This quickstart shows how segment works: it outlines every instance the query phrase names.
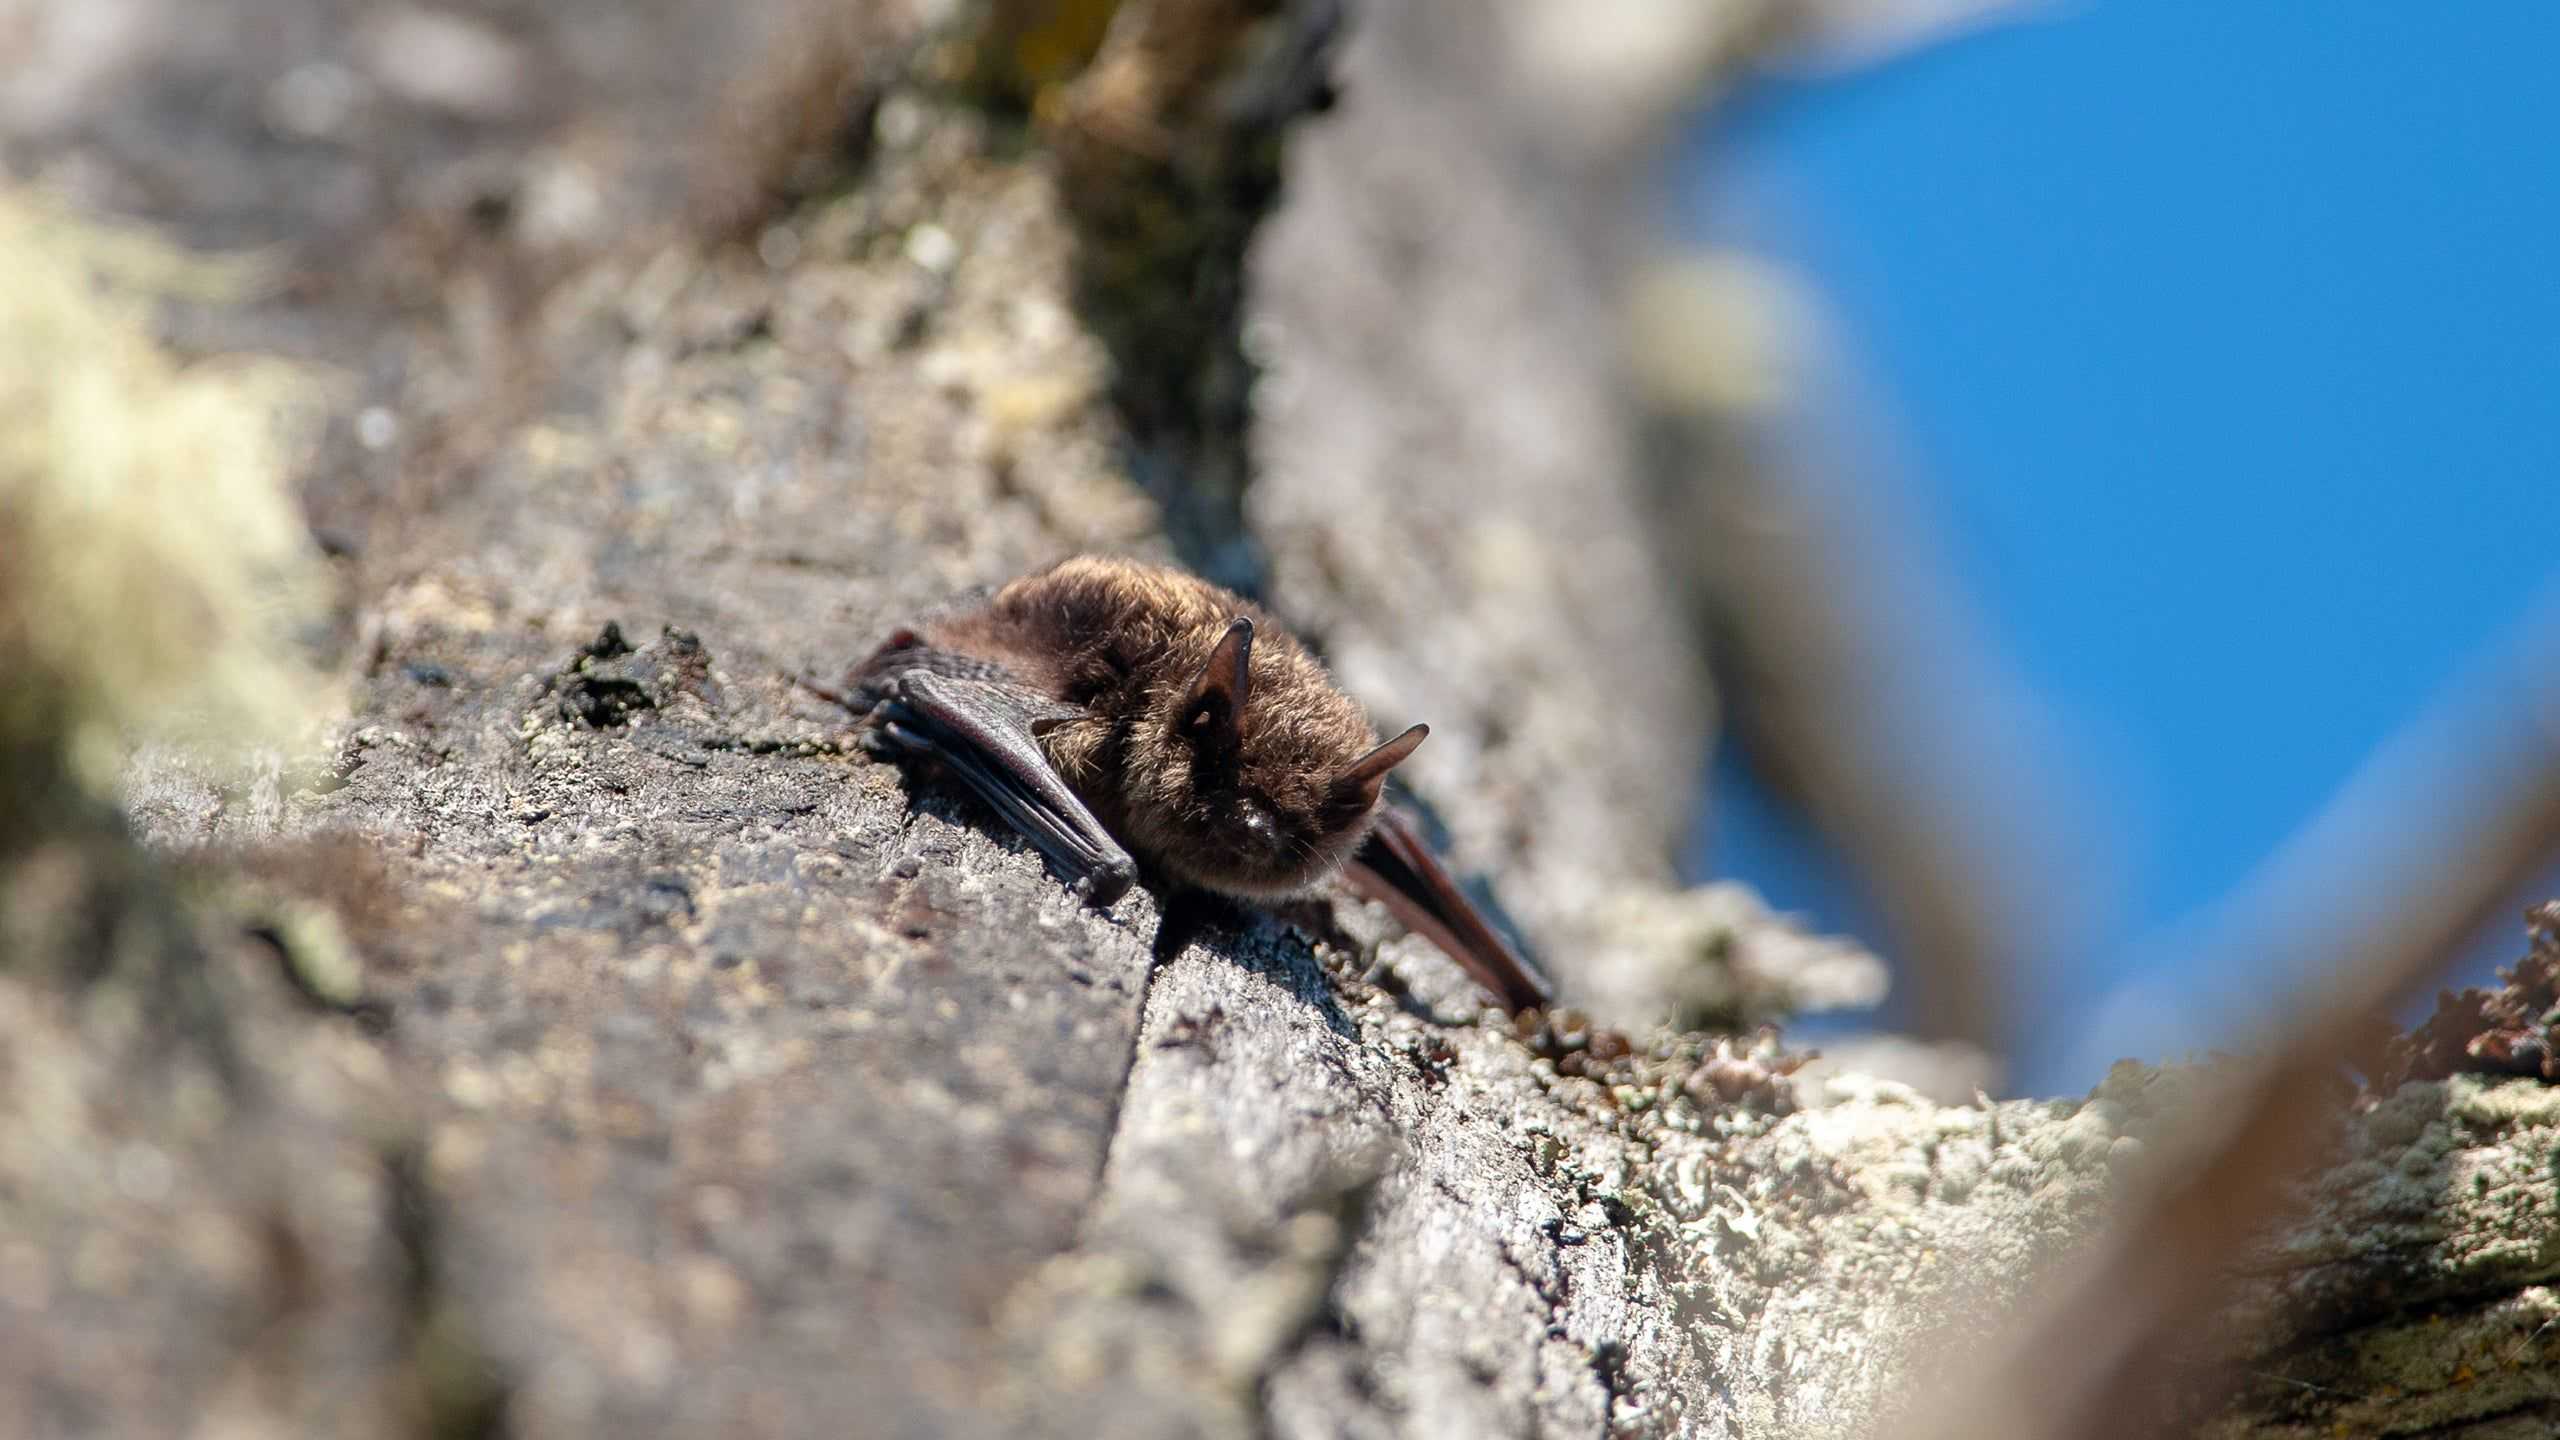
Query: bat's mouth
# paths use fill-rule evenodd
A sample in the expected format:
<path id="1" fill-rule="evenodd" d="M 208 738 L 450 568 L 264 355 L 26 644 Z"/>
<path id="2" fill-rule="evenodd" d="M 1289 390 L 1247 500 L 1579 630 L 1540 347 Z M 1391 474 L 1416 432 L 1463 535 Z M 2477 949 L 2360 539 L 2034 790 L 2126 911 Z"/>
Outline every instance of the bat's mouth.
<path id="1" fill-rule="evenodd" d="M 1278 900 L 1301 896 L 1340 864 L 1343 855 L 1293 842 L 1275 826 L 1266 832 L 1237 825 L 1218 836 L 1219 843 L 1191 847 L 1183 854 L 1165 856 L 1166 868 L 1199 887 L 1247 899 Z"/>

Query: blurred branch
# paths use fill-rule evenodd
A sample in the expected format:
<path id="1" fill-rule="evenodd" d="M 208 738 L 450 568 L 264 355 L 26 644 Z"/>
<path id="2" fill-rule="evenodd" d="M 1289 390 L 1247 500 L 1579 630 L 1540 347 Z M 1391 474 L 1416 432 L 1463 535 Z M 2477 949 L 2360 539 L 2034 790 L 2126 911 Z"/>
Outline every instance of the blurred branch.
<path id="1" fill-rule="evenodd" d="M 2187 1151 L 2102 1236 L 2057 1271 L 2044 1295 L 1968 1380 L 1943 1387 L 1927 1424 L 1891 1433 L 2024 1440 L 2111 1440 L 2159 1433 L 2172 1391 L 2192 1411 L 2228 1392 L 2227 1353 L 2199 1362 L 2196 1343 L 2225 1302 L 2234 1266 L 2288 1210 L 2288 1190 L 2325 1146 L 2351 1092 L 2335 1076 L 2341 1062 L 2366 1059 L 2394 1009 L 2440 968 L 2481 920 L 2525 885 L 2560 851 L 2560 747 L 2552 732 L 2548 667 L 2523 664 L 2483 677 L 2394 742 L 2253 883 L 2230 930 L 2207 948 L 2238 962 L 2252 943 L 2279 947 L 2297 975 L 2324 957 L 2331 961 L 2237 1082 L 2195 1112 Z M 2431 825 L 2409 819 L 2428 793 L 2456 796 Z M 2554 636 L 2546 628 L 2535 651 L 2548 656 Z"/>
<path id="2" fill-rule="evenodd" d="M 2034 0 L 1796 0 L 1792 43 L 1775 55 L 1774 64 L 1783 69 L 1836 71 L 1870 65 L 1924 42 L 1939 41 L 1993 24 L 2028 17 L 2047 8 Z"/>
<path id="3" fill-rule="evenodd" d="M 2052 857 L 1982 821 L 2000 798 L 2036 785 L 2034 768 L 1988 733 L 2001 717 L 1987 642 L 1950 599 L 1954 586 L 1909 535 L 1820 501 L 1804 446 L 1819 322 L 1810 299 L 1778 268 L 1725 255 L 1695 254 L 1654 264 L 1631 288 L 1630 339 L 1650 407 L 1656 478 L 1673 533 L 1686 538 L 1684 577 L 1711 638 L 1728 732 L 1766 783 L 1842 853 L 1880 907 L 1905 978 L 1907 1026 L 1925 1038 L 1962 1040 L 1995 1052 L 2006 1044 L 2014 979 L 2007 966 L 2034 934 L 2024 897 L 2043 889 Z M 1926 681 L 1969 697 L 1954 719 L 1942 719 L 1936 698 L 1915 693 L 1911 656 Z"/>

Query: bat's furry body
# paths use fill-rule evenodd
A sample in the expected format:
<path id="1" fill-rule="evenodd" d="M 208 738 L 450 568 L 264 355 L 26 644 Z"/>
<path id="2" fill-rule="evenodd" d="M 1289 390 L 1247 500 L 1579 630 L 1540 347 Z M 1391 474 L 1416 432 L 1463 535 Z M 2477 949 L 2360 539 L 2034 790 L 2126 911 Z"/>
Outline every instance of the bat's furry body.
<path id="1" fill-rule="evenodd" d="M 1110 904 L 1143 870 L 1170 883 L 1258 901 L 1299 894 L 1348 865 L 1354 884 L 1378 894 L 1516 1009 L 1545 1001 L 1549 988 L 1457 890 L 1406 819 L 1378 802 L 1387 773 L 1428 734 L 1419 724 L 1382 744 L 1359 706 L 1336 689 L 1317 659 L 1252 603 L 1187 573 L 1123 560 L 1081 556 L 897 632 L 849 674 L 849 699 L 890 751 L 941 758 L 1099 903 Z"/>

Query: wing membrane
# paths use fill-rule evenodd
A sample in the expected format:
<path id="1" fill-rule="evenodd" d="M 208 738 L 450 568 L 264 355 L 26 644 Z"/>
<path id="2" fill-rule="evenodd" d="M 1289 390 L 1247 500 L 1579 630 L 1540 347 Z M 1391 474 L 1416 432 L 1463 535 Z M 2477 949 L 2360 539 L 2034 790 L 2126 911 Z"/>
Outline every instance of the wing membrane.
<path id="1" fill-rule="evenodd" d="M 1475 902 L 1464 893 L 1423 836 L 1418 817 L 1392 793 L 1381 801 L 1373 831 L 1344 873 L 1356 891 L 1385 904 L 1406 926 L 1432 941 L 1513 1012 L 1543 1006 L 1553 998 L 1552 981 L 1493 926 Z"/>
<path id="2" fill-rule="evenodd" d="M 883 696 L 871 719 L 898 749 L 936 757 L 1098 905 L 1109 906 L 1130 888 L 1137 871 L 1133 860 L 1052 769 L 1033 732 L 1034 722 L 1073 715 L 1073 709 L 1020 685 L 911 669 L 874 683 Z"/>

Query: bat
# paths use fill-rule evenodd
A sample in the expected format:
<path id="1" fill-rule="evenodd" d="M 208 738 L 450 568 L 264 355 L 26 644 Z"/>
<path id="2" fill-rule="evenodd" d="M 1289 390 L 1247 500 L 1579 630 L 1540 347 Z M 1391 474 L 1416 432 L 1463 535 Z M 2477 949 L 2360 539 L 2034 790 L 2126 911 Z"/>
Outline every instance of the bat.
<path id="1" fill-rule="evenodd" d="M 1252 602 L 1180 570 L 1085 555 L 898 629 L 827 694 L 859 716 L 875 754 L 940 763 L 1033 845 L 1089 902 L 1107 908 L 1143 876 L 1175 892 L 1198 890 L 1252 902 L 1300 896 L 1337 872 L 1437 945 L 1513 1012 L 1547 1004 L 1553 986 L 1462 892 L 1426 841 L 1414 813 L 1383 793 L 1387 777 L 1429 734 L 1419 723 L 1381 742 L 1359 705 L 1337 689 L 1317 658 Z"/>

